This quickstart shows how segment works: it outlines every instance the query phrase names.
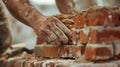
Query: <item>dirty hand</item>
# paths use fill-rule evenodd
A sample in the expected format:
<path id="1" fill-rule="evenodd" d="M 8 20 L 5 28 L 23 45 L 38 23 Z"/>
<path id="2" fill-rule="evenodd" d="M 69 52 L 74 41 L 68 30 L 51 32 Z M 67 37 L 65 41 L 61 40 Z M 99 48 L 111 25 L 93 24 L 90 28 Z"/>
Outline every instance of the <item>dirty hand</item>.
<path id="1" fill-rule="evenodd" d="M 71 33 L 71 31 L 59 20 L 55 17 L 47 17 L 40 25 L 40 26 L 38 34 L 38 41 L 39 45 L 41 43 L 47 42 L 49 44 L 56 44 L 54 45 L 66 44 L 68 41 L 68 37 L 70 37 Z"/>
<path id="2" fill-rule="evenodd" d="M 61 21 L 54 17 L 48 17 L 44 16 L 32 6 L 29 2 L 29 0 L 3 0 L 4 3 L 8 9 L 11 14 L 17 19 L 23 23 L 29 26 L 34 29 L 35 33 L 39 36 L 37 37 L 38 39 L 38 44 L 40 44 L 42 42 L 47 42 L 47 43 L 59 45 L 63 43 L 64 44 L 66 44 L 68 41 L 68 37 L 71 33 L 70 31 Z M 11 4 L 12 3 L 14 4 Z"/>

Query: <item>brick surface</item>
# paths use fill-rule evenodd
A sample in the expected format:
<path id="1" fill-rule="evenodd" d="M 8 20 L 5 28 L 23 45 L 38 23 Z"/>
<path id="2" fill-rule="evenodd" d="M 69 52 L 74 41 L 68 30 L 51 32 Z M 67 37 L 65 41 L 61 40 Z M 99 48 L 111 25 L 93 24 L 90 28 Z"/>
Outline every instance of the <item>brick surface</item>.
<path id="1" fill-rule="evenodd" d="M 99 31 L 97 30 L 99 29 L 91 29 L 90 32 L 90 42 L 93 43 L 100 43 L 104 42 L 107 43 L 114 43 L 116 41 L 120 41 L 120 34 L 119 36 L 120 32 L 120 27 L 111 27 L 113 28 L 110 27 L 108 28 L 104 28 L 103 30 Z"/>
<path id="2" fill-rule="evenodd" d="M 82 45 L 76 45 L 78 46 L 73 45 L 69 46 L 71 45 L 64 45 L 66 46 L 61 46 L 60 48 L 59 57 L 64 57 L 62 58 L 66 57 L 75 58 L 80 58 L 84 48 L 83 47 Z"/>
<path id="3" fill-rule="evenodd" d="M 37 45 L 35 48 L 35 55 L 37 56 L 44 57 L 48 57 L 53 58 L 54 57 L 58 57 L 58 49 L 59 51 L 58 46 L 50 45 L 46 46 L 48 45 L 43 46 L 45 45 L 39 45 L 41 46 Z"/>
<path id="4" fill-rule="evenodd" d="M 74 58 L 81 57 L 82 49 L 83 51 L 83 46 L 81 45 L 76 45 L 78 46 L 72 45 L 64 45 L 60 46 L 48 45 L 42 46 L 44 45 L 40 46 L 42 45 L 37 45 L 35 48 L 35 54 L 36 56 L 45 57 L 52 58 L 56 57 L 69 58 L 67 57 L 72 58 Z"/>
<path id="5" fill-rule="evenodd" d="M 13 60 L 9 60 L 11 61 L 7 61 L 5 65 L 7 66 L 5 67 L 15 67 L 15 61 Z"/>
<path id="6" fill-rule="evenodd" d="M 80 31 L 80 43 L 85 44 L 89 43 L 88 42 L 88 35 L 86 35 L 84 31 Z"/>
<path id="7" fill-rule="evenodd" d="M 35 60 L 27 60 L 29 61 L 25 61 L 23 67 L 34 67 L 34 62 L 38 62 Z"/>
<path id="8" fill-rule="evenodd" d="M 34 67 L 42 67 L 42 65 L 43 61 L 38 61 L 34 62 Z"/>
<path id="9" fill-rule="evenodd" d="M 0 67 L 7 67 L 8 65 L 8 64 L 5 60 L 4 62 L 0 62 Z M 7 64 L 7 65 L 6 66 L 6 64 Z"/>
<path id="10" fill-rule="evenodd" d="M 86 22 L 85 21 L 85 17 L 81 15 L 81 16 L 74 18 L 74 27 L 77 28 L 83 28 L 85 26 Z"/>
<path id="11" fill-rule="evenodd" d="M 100 25 L 112 26 L 119 25 L 119 14 L 115 13 L 110 13 L 106 11 L 97 11 L 95 12 L 90 13 L 87 15 L 88 21 L 88 26 L 102 26 Z"/>
<path id="12" fill-rule="evenodd" d="M 27 60 L 16 60 L 14 63 L 14 67 L 24 67 L 24 62 Z"/>
<path id="13" fill-rule="evenodd" d="M 98 44 L 90 44 L 86 46 L 85 51 L 85 59 L 88 60 L 92 61 L 99 60 L 107 60 L 113 57 L 113 46 L 112 45 Z"/>
<path id="14" fill-rule="evenodd" d="M 77 44 L 77 38 L 78 40 L 77 36 L 77 33 L 74 28 L 73 30 L 72 28 L 72 42 L 74 45 Z"/>
<path id="15" fill-rule="evenodd" d="M 108 10 L 97 10 L 99 11 L 95 10 L 91 12 L 88 11 L 88 14 L 86 10 L 86 16 L 85 16 L 81 14 L 78 16 L 74 18 L 73 18 L 75 23 L 74 24 L 75 28 L 83 28 L 85 25 L 90 26 L 103 26 L 101 25 L 108 26 L 112 26 L 119 25 L 119 14 L 116 12 L 111 12 Z M 83 13 L 85 13 L 84 11 Z"/>

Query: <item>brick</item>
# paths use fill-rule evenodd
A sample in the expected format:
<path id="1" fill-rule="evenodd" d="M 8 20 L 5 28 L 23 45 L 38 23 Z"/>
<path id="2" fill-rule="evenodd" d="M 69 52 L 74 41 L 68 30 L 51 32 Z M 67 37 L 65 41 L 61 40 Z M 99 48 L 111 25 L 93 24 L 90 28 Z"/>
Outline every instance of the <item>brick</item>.
<path id="1" fill-rule="evenodd" d="M 80 57 L 83 49 L 83 46 L 81 45 L 62 45 L 60 46 L 48 45 L 43 46 L 45 45 L 37 45 L 35 48 L 35 54 L 36 56 L 45 57 L 52 58 L 56 57 L 67 58 L 75 58 Z"/>
<path id="2" fill-rule="evenodd" d="M 120 27 L 112 27 L 108 28 L 104 28 L 104 29 L 100 31 L 97 29 L 91 29 L 90 32 L 90 43 L 103 43 L 101 42 L 109 43 L 113 43 L 115 41 L 120 41 L 120 34 L 119 36 L 120 32 Z"/>
<path id="3" fill-rule="evenodd" d="M 75 58 L 80 58 L 83 51 L 83 46 L 81 45 L 75 45 L 77 46 L 73 45 L 65 45 L 60 47 L 59 57 L 64 57 L 62 58 L 66 57 Z"/>
<path id="4" fill-rule="evenodd" d="M 0 67 L 8 67 L 8 65 L 7 61 L 2 61 L 4 62 L 0 62 Z"/>
<path id="5" fill-rule="evenodd" d="M 98 18 L 96 12 L 94 13 L 89 13 L 87 16 L 88 20 L 88 24 L 86 25 L 90 26 L 94 26 L 98 25 L 100 18 Z"/>
<path id="6" fill-rule="evenodd" d="M 75 46 L 77 43 L 77 33 L 74 28 L 73 30 L 72 28 L 72 42 Z"/>
<path id="7" fill-rule="evenodd" d="M 87 15 L 88 20 L 88 24 L 86 25 L 91 26 L 102 26 L 100 25 L 108 26 L 112 26 L 119 25 L 119 14 L 114 12 L 104 11 L 95 11 L 94 13 L 94 11 L 90 13 Z"/>
<path id="8" fill-rule="evenodd" d="M 50 58 L 54 57 L 58 57 L 58 46 L 51 45 L 47 45 L 43 46 L 45 45 L 40 45 L 39 47 L 39 45 L 35 47 L 35 52 L 36 56 L 45 57 L 50 57 Z"/>
<path id="9" fill-rule="evenodd" d="M 85 44 L 87 44 L 88 40 L 88 36 L 87 33 L 86 35 L 84 31 L 80 31 L 80 43 Z"/>
<path id="10" fill-rule="evenodd" d="M 6 67 L 15 67 L 15 60 L 10 60 L 6 61 L 6 65 L 5 63 Z"/>
<path id="11" fill-rule="evenodd" d="M 86 56 L 84 56 L 86 60 L 94 61 L 99 60 L 107 60 L 113 57 L 113 46 L 112 45 L 100 44 L 90 44 L 86 46 L 85 50 L 85 54 L 84 55 Z"/>
<path id="12" fill-rule="evenodd" d="M 29 60 L 24 62 L 24 66 L 22 67 L 34 67 L 34 62 L 38 62 L 35 60 Z"/>
<path id="13" fill-rule="evenodd" d="M 115 25 L 119 25 L 119 14 L 115 13 L 109 13 L 109 15 L 107 17 L 107 21 L 108 25 L 113 25 L 111 26 Z M 104 24 L 105 24 L 105 23 L 104 22 Z"/>
<path id="14" fill-rule="evenodd" d="M 42 67 L 42 65 L 43 61 L 36 61 L 38 62 L 34 62 L 34 67 Z"/>
<path id="15" fill-rule="evenodd" d="M 14 64 L 14 67 L 24 67 L 24 62 L 27 60 L 16 60 Z"/>
<path id="16" fill-rule="evenodd" d="M 78 17 L 76 17 L 72 20 L 74 20 L 74 27 L 77 28 L 83 28 L 85 26 L 86 22 L 85 21 L 85 17 L 83 17 L 82 15 Z"/>

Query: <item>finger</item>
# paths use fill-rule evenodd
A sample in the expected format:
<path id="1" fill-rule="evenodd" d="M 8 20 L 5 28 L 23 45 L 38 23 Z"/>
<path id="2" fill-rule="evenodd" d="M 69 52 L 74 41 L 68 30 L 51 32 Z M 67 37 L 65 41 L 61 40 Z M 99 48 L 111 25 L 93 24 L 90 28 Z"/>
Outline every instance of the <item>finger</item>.
<path id="1" fill-rule="evenodd" d="M 47 42 L 51 41 L 48 35 L 44 30 L 40 30 L 38 37 L 38 38 L 44 40 L 42 41 Z"/>
<path id="2" fill-rule="evenodd" d="M 65 34 L 69 37 L 71 37 L 72 32 L 59 20 L 56 18 L 55 22 L 57 23 L 55 23 Z"/>
<path id="3" fill-rule="evenodd" d="M 46 27 L 42 30 L 44 34 L 45 37 L 43 38 L 45 38 L 47 42 L 48 43 L 49 43 L 57 39 L 58 37 L 54 34 L 55 33 L 50 30 L 48 24 L 47 27 Z M 40 36 L 42 36 L 41 34 Z M 45 36 L 45 35 L 46 35 L 47 36 Z M 47 38 L 48 39 L 46 39 L 46 38 Z"/>
<path id="4" fill-rule="evenodd" d="M 56 26 L 54 22 L 55 21 L 51 21 L 50 25 L 50 29 L 57 35 L 61 42 L 66 43 L 68 42 L 68 38 L 67 37 L 62 30 L 58 29 L 60 28 Z"/>
<path id="5" fill-rule="evenodd" d="M 61 43 L 59 39 L 56 39 L 50 42 L 50 44 L 51 44 L 55 45 L 53 44 L 57 45 L 61 45 Z"/>

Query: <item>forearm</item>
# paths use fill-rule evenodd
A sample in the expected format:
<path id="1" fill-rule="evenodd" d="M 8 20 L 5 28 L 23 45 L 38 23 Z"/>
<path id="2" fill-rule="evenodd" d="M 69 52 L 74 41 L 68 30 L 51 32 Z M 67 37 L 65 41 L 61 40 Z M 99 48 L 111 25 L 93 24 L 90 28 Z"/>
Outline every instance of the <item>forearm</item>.
<path id="1" fill-rule="evenodd" d="M 12 38 L 11 33 L 9 28 L 8 23 L 9 22 L 5 13 L 3 5 L 0 0 L 0 56 L 6 51 L 9 46 L 10 48 L 10 46 L 12 43 Z"/>
<path id="2" fill-rule="evenodd" d="M 72 14 L 76 12 L 77 11 L 74 3 L 73 0 L 56 0 L 56 4 L 60 12 L 64 14 Z"/>
<path id="3" fill-rule="evenodd" d="M 45 18 L 42 14 L 37 11 L 29 2 L 28 0 L 3 0 L 3 1 L 10 12 L 14 17 L 23 23 L 31 27 L 36 31 L 37 31 L 41 21 Z"/>

